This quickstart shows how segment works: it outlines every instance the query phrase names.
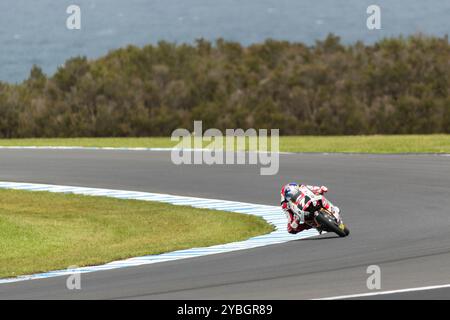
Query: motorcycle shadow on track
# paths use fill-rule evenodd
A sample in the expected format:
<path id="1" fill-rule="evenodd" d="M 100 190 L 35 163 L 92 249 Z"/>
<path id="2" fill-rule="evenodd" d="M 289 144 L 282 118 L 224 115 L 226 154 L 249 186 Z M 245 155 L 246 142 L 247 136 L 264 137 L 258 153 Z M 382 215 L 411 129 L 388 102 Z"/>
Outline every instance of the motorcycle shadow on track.
<path id="1" fill-rule="evenodd" d="M 301 239 L 295 240 L 296 241 L 310 241 L 325 240 L 329 240 L 338 238 L 342 238 L 341 237 L 333 233 L 330 232 L 322 235 L 318 235 L 313 237 Z"/>

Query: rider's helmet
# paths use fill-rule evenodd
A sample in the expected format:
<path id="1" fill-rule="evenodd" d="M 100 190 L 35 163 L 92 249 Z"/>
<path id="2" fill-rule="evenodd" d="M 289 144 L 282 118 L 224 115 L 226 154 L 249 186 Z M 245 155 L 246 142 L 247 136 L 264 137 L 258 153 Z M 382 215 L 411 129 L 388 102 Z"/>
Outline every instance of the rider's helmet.
<path id="1" fill-rule="evenodd" d="M 300 194 L 299 185 L 296 183 L 289 183 L 289 184 L 285 186 L 283 195 L 285 199 L 285 200 L 295 202 L 298 197 Z"/>

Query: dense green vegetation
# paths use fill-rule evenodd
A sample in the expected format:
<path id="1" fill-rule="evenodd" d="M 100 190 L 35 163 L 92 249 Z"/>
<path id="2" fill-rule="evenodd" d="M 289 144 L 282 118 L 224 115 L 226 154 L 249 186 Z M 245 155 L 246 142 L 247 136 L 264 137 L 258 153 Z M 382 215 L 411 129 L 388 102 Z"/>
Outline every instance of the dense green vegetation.
<path id="1" fill-rule="evenodd" d="M 204 120 L 204 127 L 229 128 L 280 128 L 283 135 L 305 135 L 450 133 L 450 47 L 448 39 L 422 36 L 386 39 L 369 46 L 360 43 L 342 45 L 337 37 L 330 35 L 326 40 L 317 42 L 314 46 L 272 40 L 246 47 L 237 43 L 220 40 L 213 44 L 200 39 L 195 45 L 178 45 L 162 42 L 155 46 L 149 45 L 142 48 L 131 46 L 111 52 L 104 57 L 94 61 L 81 57 L 70 59 L 52 76 L 47 78 L 37 66 L 33 68 L 28 79 L 19 85 L 0 83 L 0 137 L 78 137 L 163 136 L 180 127 L 191 129 L 195 120 Z"/>

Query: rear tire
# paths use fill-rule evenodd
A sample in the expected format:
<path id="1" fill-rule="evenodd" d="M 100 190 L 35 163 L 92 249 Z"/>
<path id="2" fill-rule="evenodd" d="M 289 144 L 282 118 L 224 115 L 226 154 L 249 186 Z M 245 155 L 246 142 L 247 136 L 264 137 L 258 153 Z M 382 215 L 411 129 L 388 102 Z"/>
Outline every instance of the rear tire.
<path id="1" fill-rule="evenodd" d="M 345 237 L 349 235 L 350 233 L 349 229 L 345 226 L 341 229 L 331 218 L 327 217 L 322 213 L 320 213 L 316 218 L 317 222 L 325 227 L 324 229 L 331 231 L 335 233 L 341 237 Z"/>

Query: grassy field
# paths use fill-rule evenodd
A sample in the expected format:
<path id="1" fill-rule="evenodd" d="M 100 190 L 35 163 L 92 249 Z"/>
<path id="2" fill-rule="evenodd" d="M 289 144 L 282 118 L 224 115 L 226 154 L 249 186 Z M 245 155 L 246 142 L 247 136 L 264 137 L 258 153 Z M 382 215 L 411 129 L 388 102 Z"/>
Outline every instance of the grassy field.
<path id="1" fill-rule="evenodd" d="M 450 153 L 450 135 L 439 134 L 441 135 L 392 135 L 356 136 L 288 136 L 280 137 L 280 151 L 293 152 L 337 152 L 380 153 Z M 71 138 L 39 139 L 0 139 L 0 146 L 72 146 L 95 147 L 152 147 L 156 148 L 173 147 L 176 143 L 165 137 L 152 137 L 148 138 Z"/>
<path id="2" fill-rule="evenodd" d="M 176 206 L 153 202 L 49 193 L 24 191 L 0 190 L 0 277 L 9 277 L 58 269 L 62 269 L 72 266 L 83 266 L 100 264 L 119 259 L 150 254 L 157 254 L 187 248 L 208 246 L 242 240 L 270 232 L 274 229 L 261 218 L 241 214 Z"/>
<path id="3" fill-rule="evenodd" d="M 280 150 L 290 152 L 319 152 L 372 153 L 450 153 L 450 135 L 376 135 L 372 136 L 359 136 L 323 137 L 280 137 Z"/>

